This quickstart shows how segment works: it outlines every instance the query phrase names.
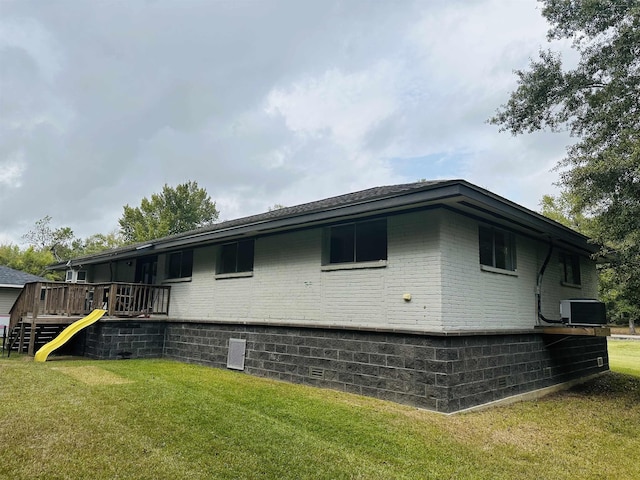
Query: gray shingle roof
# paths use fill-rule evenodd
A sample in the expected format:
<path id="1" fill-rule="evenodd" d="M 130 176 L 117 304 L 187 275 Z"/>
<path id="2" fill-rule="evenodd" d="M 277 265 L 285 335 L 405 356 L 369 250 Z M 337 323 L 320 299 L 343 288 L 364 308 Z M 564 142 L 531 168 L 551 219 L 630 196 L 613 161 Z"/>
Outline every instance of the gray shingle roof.
<path id="1" fill-rule="evenodd" d="M 328 198 L 294 206 L 282 208 L 259 214 L 221 222 L 213 225 L 163 238 L 163 239 L 178 238 L 192 235 L 196 233 L 206 232 L 226 229 L 232 227 L 264 221 L 306 214 L 319 211 L 323 211 L 343 206 L 399 194 L 427 187 L 450 182 L 450 180 L 436 180 L 375 187 L 364 190 Z M 153 243 L 153 241 L 143 243 Z"/>
<path id="2" fill-rule="evenodd" d="M 62 270 L 69 267 L 153 254 L 172 249 L 185 248 L 242 238 L 247 236 L 264 234 L 323 224 L 341 219 L 361 217 L 377 213 L 442 204 L 468 214 L 507 224 L 511 227 L 522 229 L 531 235 L 542 238 L 546 241 L 550 238 L 557 238 L 592 254 L 598 249 L 587 242 L 587 238 L 537 213 L 463 180 L 434 180 L 403 184 L 381 186 L 250 216 L 225 221 L 190 231 L 77 258 L 49 266 L 50 270 Z"/>
<path id="3" fill-rule="evenodd" d="M 225 221 L 190 231 L 116 248 L 108 251 L 112 255 L 136 250 L 136 247 L 156 243 L 160 241 L 166 242 L 205 233 L 220 231 L 240 226 L 281 219 L 301 216 L 383 198 L 396 196 L 414 191 L 427 189 L 443 184 L 451 183 L 453 180 L 432 180 L 403 184 L 380 186 L 289 207 L 282 208 L 259 214 Z M 101 253 L 74 258 L 74 262 L 101 256 Z M 58 268 L 64 266 L 65 262 L 61 262 L 51 267 Z"/>
<path id="4" fill-rule="evenodd" d="M 15 270 L 5 266 L 0 266 L 0 285 L 11 285 L 22 286 L 26 283 L 30 282 L 43 281 L 48 281 L 44 278 L 40 277 L 27 273 L 20 271 Z"/>

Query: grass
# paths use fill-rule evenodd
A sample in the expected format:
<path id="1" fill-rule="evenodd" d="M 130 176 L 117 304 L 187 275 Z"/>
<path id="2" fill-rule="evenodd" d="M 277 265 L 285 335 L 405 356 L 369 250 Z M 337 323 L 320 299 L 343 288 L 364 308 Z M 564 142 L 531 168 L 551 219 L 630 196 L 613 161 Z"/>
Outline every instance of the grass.
<path id="1" fill-rule="evenodd" d="M 640 447 L 640 377 L 611 372 L 578 388 L 541 399 L 464 415 L 448 416 L 348 394 L 261 379 L 239 373 L 161 360 L 97 361 L 57 361 L 37 364 L 23 357 L 0 358 L 0 478 L 21 479 L 375 479 L 615 479 L 640 478 L 640 462 L 633 461 Z M 640 341 L 627 350 L 620 341 L 612 350 L 622 357 L 640 352 Z M 617 357 L 612 354 L 613 369 L 619 369 Z"/>
<path id="2" fill-rule="evenodd" d="M 608 340 L 608 348 L 611 370 L 616 372 L 623 373 L 640 377 L 640 340 L 634 340 L 626 341 L 618 340 Z"/>

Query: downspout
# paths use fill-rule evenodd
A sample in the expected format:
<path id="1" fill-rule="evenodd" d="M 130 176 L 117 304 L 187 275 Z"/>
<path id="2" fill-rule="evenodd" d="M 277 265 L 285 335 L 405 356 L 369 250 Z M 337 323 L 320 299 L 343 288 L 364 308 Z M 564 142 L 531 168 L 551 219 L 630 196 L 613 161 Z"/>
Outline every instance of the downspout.
<path id="1" fill-rule="evenodd" d="M 541 292 L 543 276 L 547 266 L 551 258 L 553 250 L 553 242 L 554 241 L 550 240 L 548 253 L 538 274 L 537 279 L 536 287 L 537 305 L 537 313 L 538 319 L 543 321 L 547 323 L 558 324 L 563 324 L 562 320 L 558 320 L 548 319 L 542 314 L 541 301 Z"/>

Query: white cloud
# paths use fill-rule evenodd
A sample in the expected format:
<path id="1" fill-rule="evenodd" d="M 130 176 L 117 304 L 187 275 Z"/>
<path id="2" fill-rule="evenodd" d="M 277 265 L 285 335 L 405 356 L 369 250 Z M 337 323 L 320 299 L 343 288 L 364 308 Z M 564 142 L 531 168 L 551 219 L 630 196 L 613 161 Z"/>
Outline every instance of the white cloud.
<path id="1" fill-rule="evenodd" d="M 295 133 L 317 137 L 327 136 L 333 141 L 351 150 L 361 147 L 365 136 L 374 127 L 397 111 L 394 87 L 396 68 L 387 62 L 381 62 L 366 70 L 352 73 L 344 73 L 336 69 L 327 71 L 319 77 L 303 79 L 286 88 L 277 88 L 271 91 L 267 98 L 267 113 L 282 115 L 288 128 Z"/>
<path id="2" fill-rule="evenodd" d="M 357 0 L 238 2 L 178 1 L 68 2 L 4 2 L 0 26 L 0 140 L 0 184 L 23 187 L 0 190 L 0 223 L 3 235 L 18 239 L 26 226 L 47 215 L 83 236 L 114 229 L 124 204 L 133 204 L 168 185 L 196 179 L 218 203 L 225 219 L 259 212 L 276 203 L 291 205 L 371 186 L 426 178 L 463 177 L 534 208 L 540 193 L 552 188 L 556 175 L 547 171 L 563 153 L 565 138 L 548 135 L 513 138 L 484 123 L 516 84 L 511 70 L 523 67 L 545 42 L 546 27 L 533 0 L 507 2 L 495 0 L 376 2 Z"/>
<path id="3" fill-rule="evenodd" d="M 4 161 L 0 161 L 0 185 L 11 188 L 19 188 L 22 186 L 21 179 L 26 167 L 22 155 L 16 154 Z"/>

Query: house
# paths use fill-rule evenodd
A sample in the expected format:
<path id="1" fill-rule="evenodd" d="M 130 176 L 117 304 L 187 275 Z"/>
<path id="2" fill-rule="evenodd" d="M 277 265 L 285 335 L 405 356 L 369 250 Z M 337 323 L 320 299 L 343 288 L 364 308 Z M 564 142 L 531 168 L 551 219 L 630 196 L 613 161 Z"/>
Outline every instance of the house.
<path id="1" fill-rule="evenodd" d="M 109 310 L 109 317 L 88 328 L 78 347 L 83 354 L 95 358 L 163 357 L 367 395 L 443 412 L 453 412 L 573 382 L 609 369 L 602 305 L 590 299 L 597 297 L 596 247 L 586 237 L 517 204 L 463 180 L 444 180 L 378 187 L 222 223 L 202 229 L 78 258 L 50 267 L 67 271 L 68 288 L 76 290 L 85 307 L 100 305 Z M 559 308 L 562 300 L 565 308 L 561 319 Z M 88 283 L 72 283 L 80 277 Z"/>
<path id="2" fill-rule="evenodd" d="M 32 282 L 47 281 L 46 279 L 30 274 L 16 270 L 0 265 L 0 333 L 3 326 L 8 326 L 9 322 L 9 312 L 15 301 L 24 287 L 25 283 Z"/>

